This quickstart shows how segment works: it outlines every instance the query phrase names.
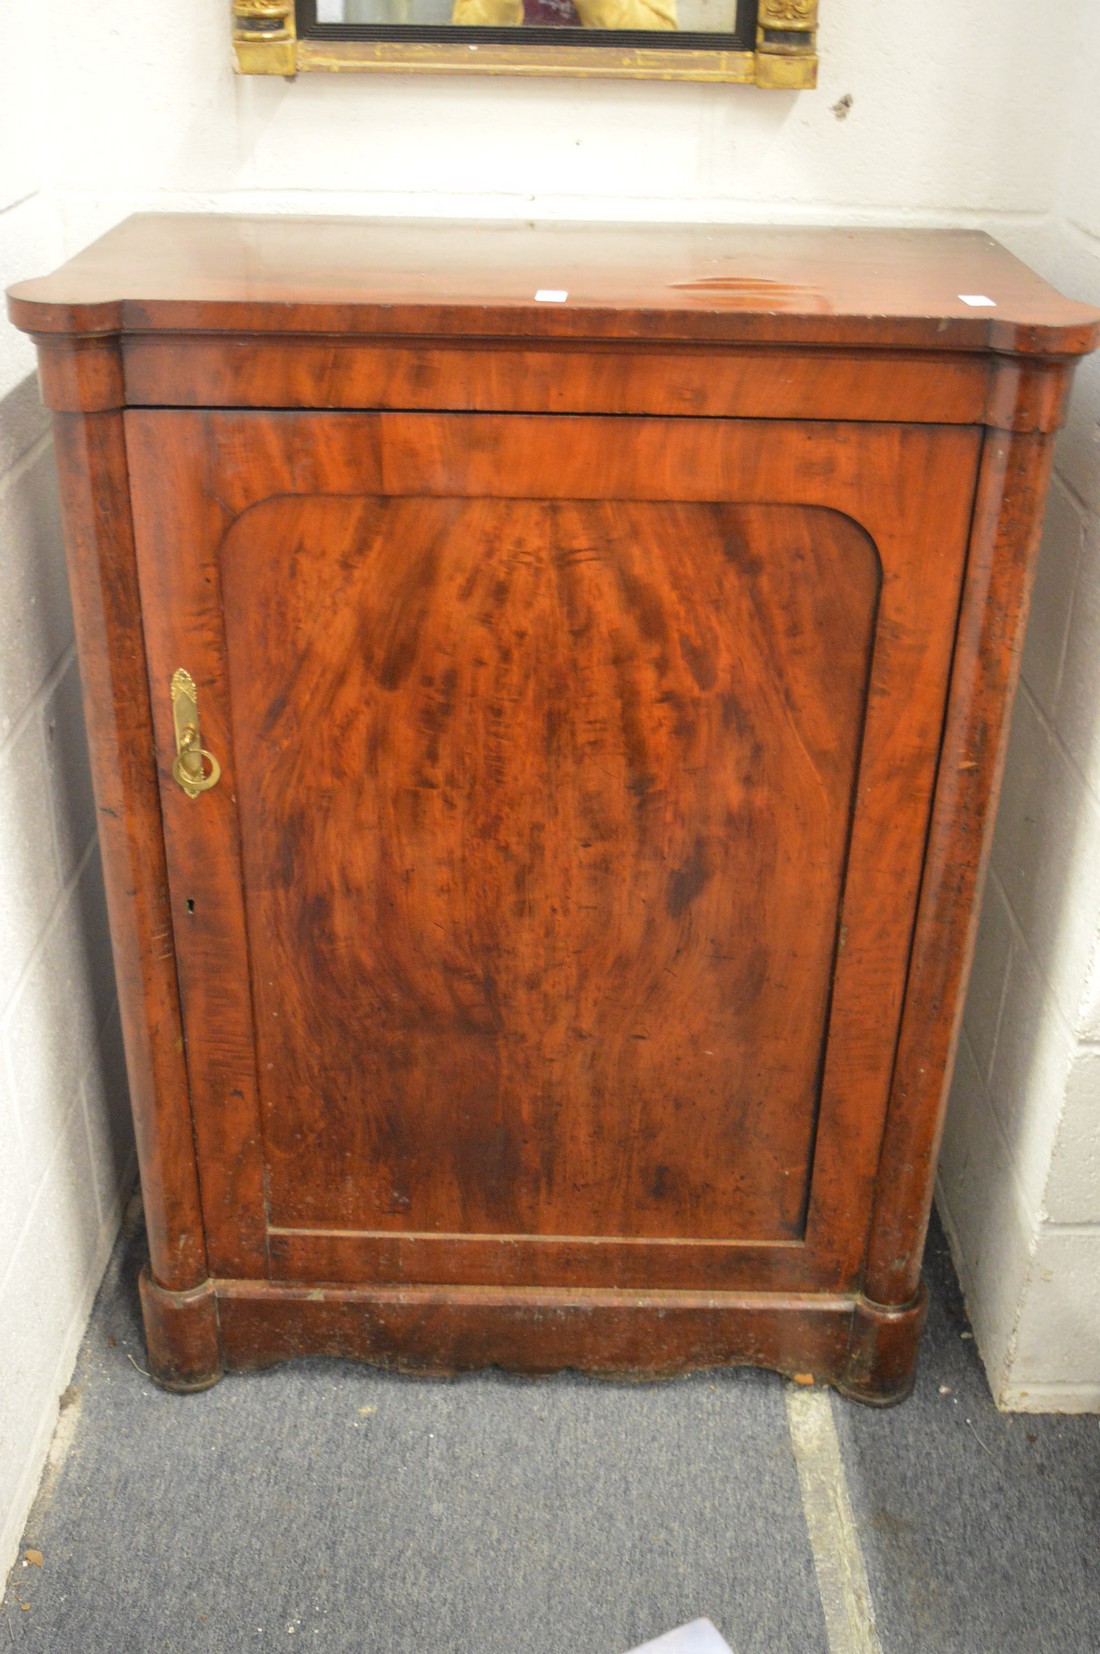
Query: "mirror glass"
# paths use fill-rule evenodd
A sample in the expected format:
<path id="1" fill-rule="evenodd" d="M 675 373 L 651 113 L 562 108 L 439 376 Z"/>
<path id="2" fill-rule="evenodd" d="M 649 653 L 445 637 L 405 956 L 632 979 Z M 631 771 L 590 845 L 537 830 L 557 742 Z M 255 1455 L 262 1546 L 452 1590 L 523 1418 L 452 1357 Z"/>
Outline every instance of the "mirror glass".
<path id="1" fill-rule="evenodd" d="M 707 37 L 707 44 L 731 47 L 750 46 L 751 32 L 745 25 L 745 0 L 317 0 L 313 28 L 306 24 L 306 33 L 324 35 L 338 27 L 345 39 L 354 26 L 370 26 L 372 33 L 380 27 L 447 29 L 458 26 L 492 29 L 543 29 L 621 31 L 653 33 L 673 31 Z"/>

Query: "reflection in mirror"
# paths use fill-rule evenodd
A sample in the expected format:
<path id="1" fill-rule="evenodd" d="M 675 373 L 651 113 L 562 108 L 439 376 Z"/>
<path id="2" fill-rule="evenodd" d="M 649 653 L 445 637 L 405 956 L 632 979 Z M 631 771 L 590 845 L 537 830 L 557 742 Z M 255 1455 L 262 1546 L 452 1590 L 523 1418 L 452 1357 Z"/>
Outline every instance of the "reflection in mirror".
<path id="1" fill-rule="evenodd" d="M 682 31 L 730 36 L 737 30 L 737 0 L 317 0 L 316 20 L 319 24 L 412 25 L 440 27 L 448 24 L 498 28 L 511 26 L 575 28 L 642 31 Z"/>

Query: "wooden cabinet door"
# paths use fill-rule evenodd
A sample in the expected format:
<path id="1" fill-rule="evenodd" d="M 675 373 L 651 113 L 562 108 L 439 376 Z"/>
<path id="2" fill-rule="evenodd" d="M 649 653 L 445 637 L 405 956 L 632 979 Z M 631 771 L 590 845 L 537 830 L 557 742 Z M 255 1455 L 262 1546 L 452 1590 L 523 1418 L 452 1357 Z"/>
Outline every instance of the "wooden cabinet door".
<path id="1" fill-rule="evenodd" d="M 211 1263 L 215 1273 L 294 1280 L 841 1290 L 858 1280 L 896 1035 L 949 674 L 979 442 L 970 429 L 510 415 L 147 412 L 125 416 L 186 1043 Z M 222 763 L 219 785 L 193 800 L 172 779 L 171 675 L 180 666 L 197 680 L 203 740 Z"/>

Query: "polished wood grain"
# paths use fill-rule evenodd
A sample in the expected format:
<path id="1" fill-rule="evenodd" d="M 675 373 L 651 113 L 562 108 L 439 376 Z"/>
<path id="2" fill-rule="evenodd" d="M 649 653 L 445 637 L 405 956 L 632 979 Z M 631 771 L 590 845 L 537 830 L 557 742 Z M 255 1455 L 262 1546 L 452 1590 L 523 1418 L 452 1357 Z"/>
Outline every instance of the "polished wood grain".
<path id="1" fill-rule="evenodd" d="M 39 384 L 45 404 L 58 413 L 102 412 L 121 409 L 128 403 L 125 382 L 124 352 L 117 337 L 109 335 L 74 337 L 66 335 L 46 335 L 37 339 Z"/>
<path id="2" fill-rule="evenodd" d="M 154 744 L 143 648 L 123 422 L 118 412 L 54 417 L 54 438 L 60 476 L 64 528 L 102 859 L 150 1249 L 158 1280 L 172 1290 L 192 1287 L 208 1275 L 196 1168 L 155 765 Z"/>
<path id="3" fill-rule="evenodd" d="M 153 335 L 128 338 L 123 350 L 129 406 L 238 407 L 550 412 L 975 424 L 996 404 L 996 422 L 1012 427 L 1054 429 L 1061 402 L 1016 395 L 1018 374 L 977 355 L 866 350 L 857 356 L 835 350 L 721 345 L 643 346 L 482 341 L 333 339 Z M 1060 385 L 1068 380 L 1060 363 L 1051 370 Z"/>
<path id="4" fill-rule="evenodd" d="M 793 1238 L 802 1227 L 838 912 L 873 635 L 879 563 L 865 536 L 835 513 L 643 501 L 280 499 L 249 510 L 221 549 L 270 1222 L 282 1227 L 718 1238 Z"/>
<path id="5" fill-rule="evenodd" d="M 923 1292 L 909 1305 L 886 1310 L 861 1298 L 827 1294 L 629 1292 L 443 1287 L 272 1286 L 262 1282 L 223 1282 L 216 1291 L 222 1353 L 233 1368 L 261 1367 L 308 1353 L 348 1357 L 411 1373 L 445 1375 L 493 1366 L 537 1375 L 578 1368 L 622 1378 L 664 1378 L 710 1366 L 753 1365 L 835 1386 L 851 1398 L 882 1407 L 905 1399 L 912 1390 L 918 1342 L 927 1307 Z M 157 1329 L 171 1319 L 177 1301 L 145 1286 L 144 1302 L 159 1297 Z"/>
<path id="6" fill-rule="evenodd" d="M 999 795 L 1052 456 L 1051 441 L 995 432 L 987 438 L 977 495 L 948 717 L 891 1102 L 885 1130 L 866 1270 L 866 1292 L 878 1302 L 901 1302 L 917 1288 L 932 1197 L 932 1184 L 977 926 L 979 900 L 992 841 L 986 829 Z"/>
<path id="7" fill-rule="evenodd" d="M 8 299 L 15 324 L 35 333 L 224 331 L 282 335 L 293 333 L 580 338 L 667 339 L 1006 351 L 1021 354 L 1076 354 L 1094 347 L 1100 326 L 1098 312 L 1065 299 L 981 232 L 499 222 L 466 223 L 206 215 L 138 215 L 117 227 L 53 276 L 15 286 Z M 539 291 L 565 291 L 562 303 L 536 301 Z M 990 308 L 969 306 L 960 295 L 989 297 Z"/>
<path id="8" fill-rule="evenodd" d="M 810 1374 L 868 1402 L 900 1400 L 911 1387 L 923 1309 L 918 1266 L 1050 460 L 1076 357 L 1098 342 L 1100 314 L 1062 298 L 981 234 L 695 226 L 451 225 L 181 216 L 131 219 L 53 276 L 11 290 L 12 319 L 38 337 L 43 392 L 57 416 L 69 558 L 151 1248 L 142 1294 L 152 1371 L 170 1388 L 200 1389 L 226 1369 L 319 1352 L 435 1372 L 483 1365 L 659 1374 L 739 1361 Z M 182 665 L 197 679 L 204 741 L 224 766 L 219 786 L 192 800 L 172 780 L 171 674 Z"/>

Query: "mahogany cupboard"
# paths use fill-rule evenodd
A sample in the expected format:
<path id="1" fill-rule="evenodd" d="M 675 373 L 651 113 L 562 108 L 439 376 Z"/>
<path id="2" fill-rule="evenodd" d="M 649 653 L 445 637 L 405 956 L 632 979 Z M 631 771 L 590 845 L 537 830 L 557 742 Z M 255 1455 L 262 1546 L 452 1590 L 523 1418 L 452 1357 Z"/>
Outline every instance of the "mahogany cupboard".
<path id="1" fill-rule="evenodd" d="M 940 1123 L 1050 458 L 1075 358 L 1096 344 L 1100 316 L 1059 297 L 983 235 L 969 233 L 366 223 L 178 216 L 134 218 L 51 277 L 12 290 L 12 318 L 36 336 L 61 468 L 71 576 L 150 1242 L 143 1296 L 152 1371 L 171 1388 L 201 1388 L 230 1368 L 323 1351 L 439 1373 L 478 1366 L 653 1373 L 740 1362 L 811 1375 L 871 1402 L 900 1399 L 911 1384 L 923 1311 L 919 1270 Z"/>

